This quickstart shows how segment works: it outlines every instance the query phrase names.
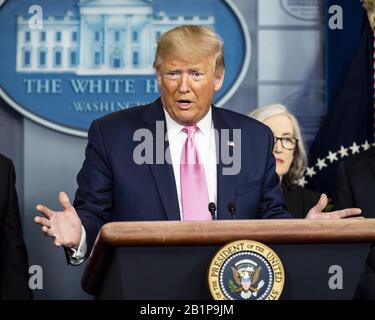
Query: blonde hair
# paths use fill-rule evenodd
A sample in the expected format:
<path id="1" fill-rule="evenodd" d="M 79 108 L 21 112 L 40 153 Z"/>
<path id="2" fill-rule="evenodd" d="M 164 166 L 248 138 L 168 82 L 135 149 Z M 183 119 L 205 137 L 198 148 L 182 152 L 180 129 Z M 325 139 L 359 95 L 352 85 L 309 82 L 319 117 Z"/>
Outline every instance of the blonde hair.
<path id="1" fill-rule="evenodd" d="M 188 57 L 194 61 L 199 61 L 202 57 L 213 56 L 214 60 L 215 76 L 219 76 L 223 74 L 225 69 L 224 56 L 224 47 L 223 42 L 219 36 L 219 35 L 209 28 L 204 26 L 192 25 L 180 25 L 162 35 L 158 42 L 153 66 L 157 70 L 163 62 L 164 58 L 169 55 L 177 55 L 181 57 Z"/>
<path id="2" fill-rule="evenodd" d="M 300 128 L 298 121 L 295 116 L 291 114 L 285 106 L 280 104 L 271 104 L 273 105 L 264 106 L 256 109 L 251 112 L 249 116 L 261 122 L 263 122 L 267 119 L 274 116 L 281 115 L 285 115 L 290 119 L 292 124 L 295 137 L 298 139 L 297 145 L 294 151 L 293 160 L 291 165 L 287 173 L 283 178 L 284 182 L 288 184 L 297 184 L 299 179 L 304 171 L 307 165 L 307 158 L 302 136 Z"/>

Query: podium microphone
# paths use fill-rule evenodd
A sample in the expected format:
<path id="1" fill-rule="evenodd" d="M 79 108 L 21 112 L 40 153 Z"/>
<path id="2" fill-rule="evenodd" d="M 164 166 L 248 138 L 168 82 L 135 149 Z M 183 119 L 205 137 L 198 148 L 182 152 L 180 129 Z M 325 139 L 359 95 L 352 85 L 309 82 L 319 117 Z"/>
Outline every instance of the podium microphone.
<path id="1" fill-rule="evenodd" d="M 232 202 L 231 201 L 228 205 L 228 210 L 230 213 L 232 219 L 236 219 L 236 208 L 234 203 Z"/>
<path id="2" fill-rule="evenodd" d="M 216 206 L 214 202 L 210 202 L 208 206 L 208 210 L 210 211 L 212 218 L 212 220 L 216 220 L 215 214 L 216 210 Z"/>

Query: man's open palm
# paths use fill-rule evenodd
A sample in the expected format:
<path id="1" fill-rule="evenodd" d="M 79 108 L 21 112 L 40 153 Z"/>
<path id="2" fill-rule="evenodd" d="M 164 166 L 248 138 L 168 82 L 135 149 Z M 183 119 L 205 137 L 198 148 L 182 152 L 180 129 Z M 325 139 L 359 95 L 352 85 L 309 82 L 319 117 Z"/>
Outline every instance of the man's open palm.
<path id="1" fill-rule="evenodd" d="M 70 202 L 69 198 L 65 192 L 59 192 L 59 201 L 63 208 L 63 211 L 53 211 L 42 205 L 37 205 L 36 209 L 44 215 L 44 217 L 38 216 L 34 218 L 34 221 L 42 226 L 42 230 L 44 234 L 53 238 L 55 246 L 63 246 L 69 248 L 77 248 L 80 242 L 82 231 L 82 226 L 81 221 L 76 211 Z"/>
<path id="2" fill-rule="evenodd" d="M 322 193 L 318 202 L 315 206 L 310 209 L 306 217 L 306 219 L 338 219 L 358 216 L 359 215 L 361 214 L 361 209 L 357 208 L 349 208 L 341 210 L 339 210 L 331 212 L 323 212 L 324 208 L 326 207 L 328 203 L 328 199 L 326 195 Z"/>

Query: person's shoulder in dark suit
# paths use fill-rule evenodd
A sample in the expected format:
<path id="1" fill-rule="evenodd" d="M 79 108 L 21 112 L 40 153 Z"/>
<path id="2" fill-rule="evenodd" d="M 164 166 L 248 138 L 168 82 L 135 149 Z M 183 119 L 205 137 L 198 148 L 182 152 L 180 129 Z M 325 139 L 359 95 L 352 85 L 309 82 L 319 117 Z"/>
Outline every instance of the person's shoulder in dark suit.
<path id="1" fill-rule="evenodd" d="M 341 163 L 345 165 L 345 167 L 353 169 L 358 169 L 363 165 L 364 161 L 372 160 L 373 162 L 375 159 L 375 146 L 372 146 L 367 150 L 358 154 L 351 156 L 343 161 Z"/>
<path id="2" fill-rule="evenodd" d="M 375 181 L 375 148 L 374 146 L 366 151 L 349 157 L 345 159 L 340 163 L 338 172 L 337 177 L 338 179 L 342 176 L 343 172 L 350 181 L 348 181 L 354 183 L 362 181 L 359 179 L 367 178 L 371 179 Z"/>
<path id="3" fill-rule="evenodd" d="M 246 115 L 226 108 L 212 106 L 213 116 L 214 119 L 216 114 L 218 115 L 226 120 L 230 128 L 238 128 L 255 130 L 259 133 L 264 134 L 271 132 L 270 128 L 265 124 Z"/>
<path id="4" fill-rule="evenodd" d="M 375 218 L 375 201 L 373 197 L 369 197 L 368 194 L 369 190 L 374 190 L 375 186 L 375 147 L 373 147 L 368 150 L 359 154 L 346 159 L 339 164 L 336 181 L 336 189 L 334 197 L 334 204 L 336 209 L 342 209 L 352 207 L 359 207 L 362 211 L 362 215 L 367 218 Z"/>
<path id="5" fill-rule="evenodd" d="M 285 198 L 286 204 L 288 211 L 292 214 L 293 218 L 305 218 L 308 212 L 312 207 L 316 205 L 320 197 L 320 193 L 318 192 L 303 188 L 295 185 L 291 185 L 284 183 L 282 185 L 282 190 Z"/>
<path id="6" fill-rule="evenodd" d="M 0 299 L 32 299 L 32 293 L 28 285 L 28 260 L 27 253 L 23 237 L 19 211 L 18 201 L 15 186 L 15 171 L 12 161 L 0 154 Z"/>

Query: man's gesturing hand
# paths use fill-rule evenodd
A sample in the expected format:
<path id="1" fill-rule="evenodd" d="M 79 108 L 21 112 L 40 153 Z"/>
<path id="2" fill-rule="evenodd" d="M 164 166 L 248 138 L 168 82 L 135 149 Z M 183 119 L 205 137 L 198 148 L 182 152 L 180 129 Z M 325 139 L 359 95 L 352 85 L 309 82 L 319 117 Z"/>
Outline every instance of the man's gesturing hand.
<path id="1" fill-rule="evenodd" d="M 63 211 L 53 211 L 43 205 L 37 204 L 36 209 L 44 215 L 44 217 L 38 216 L 34 218 L 34 221 L 42 226 L 42 230 L 46 236 L 54 237 L 54 244 L 59 247 L 62 246 L 69 248 L 77 248 L 80 242 L 82 233 L 82 226 L 81 221 L 70 201 L 69 198 L 65 192 L 59 192 L 59 201 L 63 208 Z"/>
<path id="2" fill-rule="evenodd" d="M 339 210 L 331 212 L 323 212 L 324 208 L 326 207 L 328 203 L 328 199 L 326 195 L 327 194 L 322 193 L 318 202 L 315 206 L 310 209 L 306 217 L 306 219 L 338 219 L 357 216 L 361 214 L 361 209 L 357 208 L 349 208 L 341 210 Z"/>

